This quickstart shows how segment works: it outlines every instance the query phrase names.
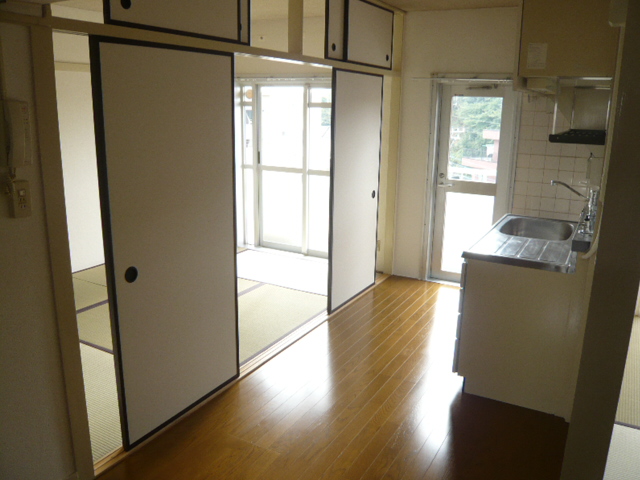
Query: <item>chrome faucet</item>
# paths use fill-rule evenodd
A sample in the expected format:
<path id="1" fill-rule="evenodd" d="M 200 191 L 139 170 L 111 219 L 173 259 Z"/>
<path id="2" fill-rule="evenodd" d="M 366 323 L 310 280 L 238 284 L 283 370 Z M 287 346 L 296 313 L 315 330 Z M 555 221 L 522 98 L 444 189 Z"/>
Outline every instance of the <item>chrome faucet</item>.
<path id="1" fill-rule="evenodd" d="M 599 187 L 589 187 L 589 197 L 583 194 L 564 182 L 557 180 L 552 180 L 550 185 L 561 185 L 583 198 L 587 200 L 585 207 L 582 212 L 578 228 L 583 230 L 584 233 L 589 234 L 594 234 L 596 214 L 599 194 Z"/>
<path id="2" fill-rule="evenodd" d="M 589 198 L 572 187 L 566 183 L 558 180 L 551 180 L 551 185 L 561 185 L 565 187 L 574 193 L 578 195 L 583 198 L 588 200 Z"/>

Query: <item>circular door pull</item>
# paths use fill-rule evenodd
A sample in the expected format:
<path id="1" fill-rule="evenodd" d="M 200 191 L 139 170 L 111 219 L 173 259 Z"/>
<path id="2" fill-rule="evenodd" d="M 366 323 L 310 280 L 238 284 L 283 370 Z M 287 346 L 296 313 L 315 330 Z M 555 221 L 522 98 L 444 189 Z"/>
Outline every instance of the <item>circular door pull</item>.
<path id="1" fill-rule="evenodd" d="M 121 0 L 121 6 L 125 9 L 130 9 L 132 5 L 132 1 L 130 0 Z"/>
<path id="2" fill-rule="evenodd" d="M 135 282 L 138 277 L 138 271 L 136 267 L 132 266 L 125 271 L 125 276 L 124 274 L 125 279 L 128 283 L 132 283 Z"/>
<path id="3" fill-rule="evenodd" d="M 372 192 L 371 197 L 374 198 L 375 198 L 376 194 L 375 190 L 373 191 Z"/>

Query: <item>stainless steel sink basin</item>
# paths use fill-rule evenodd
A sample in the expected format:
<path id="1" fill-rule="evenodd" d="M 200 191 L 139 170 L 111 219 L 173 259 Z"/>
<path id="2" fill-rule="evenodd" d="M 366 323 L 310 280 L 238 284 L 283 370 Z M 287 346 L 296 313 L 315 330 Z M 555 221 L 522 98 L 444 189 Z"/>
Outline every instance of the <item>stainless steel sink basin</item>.
<path id="1" fill-rule="evenodd" d="M 570 249 L 577 223 L 565 221 L 508 214 L 503 217 L 479 240 L 467 250 L 463 251 L 463 258 L 497 263 L 563 273 L 574 273 L 578 254 Z"/>
<path id="2" fill-rule="evenodd" d="M 526 217 L 516 217 L 510 219 L 501 226 L 499 230 L 502 233 L 507 235 L 554 241 L 564 241 L 570 238 L 574 230 L 574 225 L 569 222 L 560 221 Z"/>

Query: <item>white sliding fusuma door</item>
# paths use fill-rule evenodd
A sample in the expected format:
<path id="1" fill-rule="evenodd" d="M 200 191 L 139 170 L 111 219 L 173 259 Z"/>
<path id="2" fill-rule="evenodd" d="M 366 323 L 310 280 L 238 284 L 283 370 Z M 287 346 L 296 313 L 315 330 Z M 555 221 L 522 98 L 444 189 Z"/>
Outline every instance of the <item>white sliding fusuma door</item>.
<path id="1" fill-rule="evenodd" d="M 238 375 L 233 173 L 233 58 L 229 55 L 94 38 L 90 41 L 102 213 L 117 376 L 125 449 L 137 444 Z"/>
<path id="2" fill-rule="evenodd" d="M 332 124 L 333 140 L 331 199 L 329 303 L 329 312 L 334 310 L 375 283 L 378 195 L 382 116 L 382 99 L 383 77 L 334 69 L 333 90 L 333 120 Z"/>

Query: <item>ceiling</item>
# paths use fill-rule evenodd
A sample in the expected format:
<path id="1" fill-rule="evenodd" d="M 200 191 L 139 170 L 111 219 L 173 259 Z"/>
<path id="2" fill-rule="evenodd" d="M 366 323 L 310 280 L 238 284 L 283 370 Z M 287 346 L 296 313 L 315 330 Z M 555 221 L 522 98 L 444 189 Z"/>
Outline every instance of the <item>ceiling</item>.
<path id="1" fill-rule="evenodd" d="M 480 8 L 519 6 L 522 0 L 385 0 L 384 3 L 402 10 L 409 11 L 440 10 L 446 10 Z M 288 17 L 288 0 L 251 0 L 252 19 L 259 20 L 283 18 Z M 56 3 L 70 7 L 102 12 L 102 0 L 67 0 Z M 304 15 L 308 17 L 325 16 L 325 0 L 304 0 Z"/>
<path id="2" fill-rule="evenodd" d="M 68 7 L 101 12 L 103 11 L 103 4 L 102 0 L 66 0 L 64 1 L 56 1 L 55 3 L 59 5 Z"/>

